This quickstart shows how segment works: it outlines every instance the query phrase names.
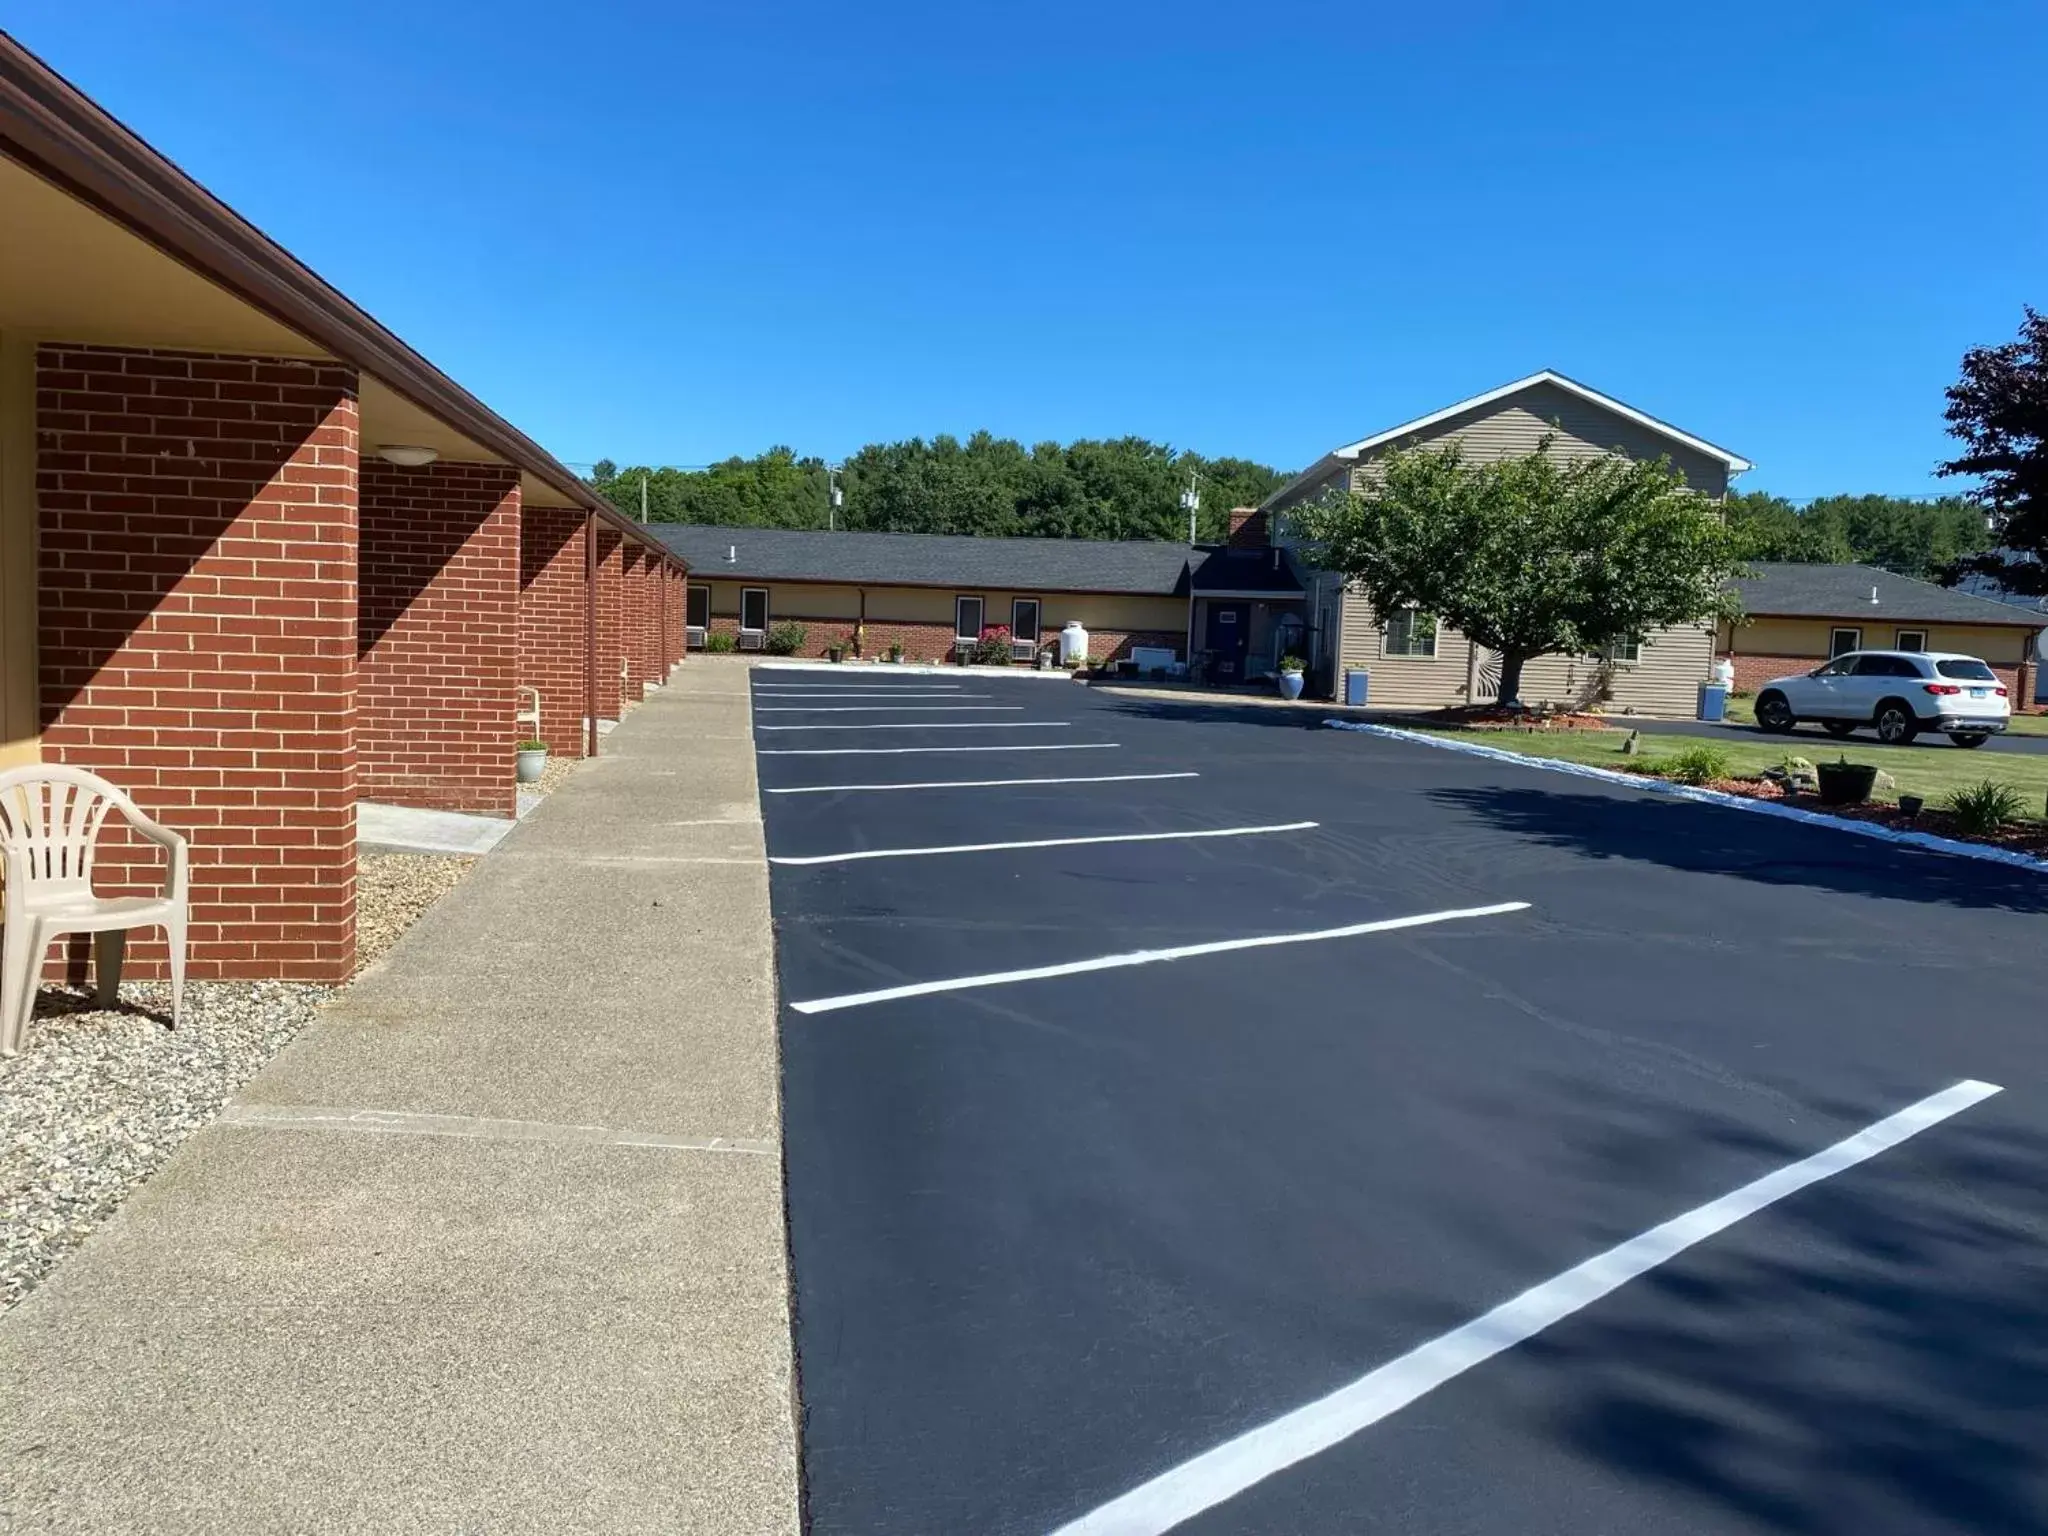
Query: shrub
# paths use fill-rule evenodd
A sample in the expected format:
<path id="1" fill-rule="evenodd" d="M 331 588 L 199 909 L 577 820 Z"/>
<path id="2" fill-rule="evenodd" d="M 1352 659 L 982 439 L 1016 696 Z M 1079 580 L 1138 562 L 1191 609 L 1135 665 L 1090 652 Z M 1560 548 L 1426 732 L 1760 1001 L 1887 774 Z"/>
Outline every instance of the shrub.
<path id="1" fill-rule="evenodd" d="M 703 649 L 708 653 L 717 653 L 722 654 L 736 652 L 736 641 L 733 635 L 721 632 L 707 634 Z"/>
<path id="2" fill-rule="evenodd" d="M 971 659 L 976 665 L 1011 665 L 1011 633 L 1007 626 L 996 625 L 984 628 L 973 650 Z"/>
<path id="3" fill-rule="evenodd" d="M 807 630 L 803 624 L 792 622 L 775 625 L 768 633 L 765 640 L 765 648 L 768 653 L 783 656 L 794 655 L 801 651 L 807 638 Z"/>
<path id="4" fill-rule="evenodd" d="M 1689 747 L 1653 765 L 1653 770 L 1661 776 L 1683 784 L 1698 785 L 1730 777 L 1732 772 L 1730 760 L 1725 750 L 1714 744 L 1702 742 Z"/>
<path id="5" fill-rule="evenodd" d="M 1949 795 L 1946 804 L 1961 831 L 1979 835 L 1995 833 L 2018 819 L 2025 805 L 2023 794 L 2016 787 L 1991 780 L 1984 780 L 1972 786 L 1956 790 Z"/>

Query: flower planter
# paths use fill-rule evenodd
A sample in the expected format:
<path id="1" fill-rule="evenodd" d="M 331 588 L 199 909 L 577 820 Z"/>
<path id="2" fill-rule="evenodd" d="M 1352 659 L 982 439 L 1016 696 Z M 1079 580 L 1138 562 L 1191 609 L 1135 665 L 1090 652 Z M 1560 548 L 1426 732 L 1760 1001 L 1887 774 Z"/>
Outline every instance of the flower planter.
<path id="1" fill-rule="evenodd" d="M 1299 671 L 1282 671 L 1278 677 L 1278 688 L 1282 697 L 1290 701 L 1299 700 L 1304 689 L 1304 674 Z"/>
<path id="2" fill-rule="evenodd" d="M 1901 794 L 1898 798 L 1898 806 L 1902 815 L 1908 819 L 1916 818 L 1925 807 L 1924 797 L 1912 794 Z"/>
<path id="3" fill-rule="evenodd" d="M 546 747 L 535 749 L 522 748 L 516 752 L 516 779 L 519 784 L 536 784 L 542 777 L 546 766 L 548 754 Z"/>
<path id="4" fill-rule="evenodd" d="M 1817 783 L 1817 797 L 1823 805 L 1840 806 L 1859 804 L 1867 800 L 1873 788 L 1878 770 L 1875 766 L 1839 762 L 1835 764 L 1819 764 L 1816 769 Z"/>

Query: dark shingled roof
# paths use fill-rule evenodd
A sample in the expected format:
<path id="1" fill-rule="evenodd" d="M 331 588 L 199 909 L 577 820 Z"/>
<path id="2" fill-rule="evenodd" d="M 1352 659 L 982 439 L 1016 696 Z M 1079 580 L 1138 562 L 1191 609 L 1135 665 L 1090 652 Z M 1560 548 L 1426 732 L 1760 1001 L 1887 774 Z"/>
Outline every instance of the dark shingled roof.
<path id="1" fill-rule="evenodd" d="M 1875 619 L 1912 623 L 2000 624 L 2031 629 L 2042 628 L 2045 619 L 2036 612 L 1859 564 L 1760 562 L 1755 565 L 1756 576 L 1735 582 L 1746 613 L 1754 616 Z"/>
<path id="2" fill-rule="evenodd" d="M 1286 551 L 1266 547 L 1223 547 L 1207 551 L 1191 576 L 1195 593 L 1255 593 L 1283 600 L 1306 595 Z"/>
<path id="3" fill-rule="evenodd" d="M 656 524 L 650 530 L 688 562 L 693 577 L 781 581 L 808 581 L 871 585 L 916 585 L 946 588 L 1170 595 L 1185 595 L 1189 547 L 1164 541 L 1097 541 L 1050 538 L 1012 538 Z"/>

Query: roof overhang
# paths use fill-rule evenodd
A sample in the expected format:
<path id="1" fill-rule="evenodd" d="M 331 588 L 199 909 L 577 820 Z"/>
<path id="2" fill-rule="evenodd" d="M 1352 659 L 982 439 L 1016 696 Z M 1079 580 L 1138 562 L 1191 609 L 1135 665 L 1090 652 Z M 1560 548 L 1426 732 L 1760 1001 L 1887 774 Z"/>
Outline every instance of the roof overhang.
<path id="1" fill-rule="evenodd" d="M 360 376 L 365 440 L 436 446 L 446 458 L 511 464 L 520 470 L 523 496 L 534 504 L 586 509 L 679 564 L 682 559 L 535 443 L 210 193 L 9 36 L 0 31 L 0 206 L 8 210 L 0 238 L 0 322 L 47 339 L 332 358 L 354 365 Z"/>
<path id="2" fill-rule="evenodd" d="M 1353 461 L 1371 451 L 1470 411 L 1484 407 L 1535 386 L 1549 384 L 1707 457 L 1723 461 L 1732 476 L 1753 468 L 1752 462 L 1690 434 L 1548 368 L 1334 450 L 1331 457 Z"/>

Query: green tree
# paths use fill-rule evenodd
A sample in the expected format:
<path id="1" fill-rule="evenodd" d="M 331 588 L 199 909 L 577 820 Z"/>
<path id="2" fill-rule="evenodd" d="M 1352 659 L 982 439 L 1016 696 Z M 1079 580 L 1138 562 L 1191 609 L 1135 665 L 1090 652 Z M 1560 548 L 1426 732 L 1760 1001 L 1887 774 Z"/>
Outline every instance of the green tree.
<path id="1" fill-rule="evenodd" d="M 1752 559 L 1819 562 L 1856 561 L 1878 565 L 1901 574 L 1924 578 L 1937 577 L 1962 557 L 1987 548 L 1991 539 L 1982 511 L 1959 496 L 1927 501 L 1872 495 L 1838 495 L 1815 499 L 1802 506 L 1763 492 L 1732 493 L 1725 502 L 1729 521 L 1743 539 L 1745 553 Z"/>
<path id="2" fill-rule="evenodd" d="M 1413 607 L 1451 625 L 1501 655 L 1500 700 L 1516 707 L 1526 662 L 1550 653 L 1588 653 L 1664 626 L 1701 622 L 1736 611 L 1729 579 L 1742 569 L 1742 545 L 1715 505 L 1692 493 L 1666 461 L 1633 461 L 1609 455 L 1565 464 L 1551 458 L 1547 436 L 1532 455 L 1497 462 L 1468 464 L 1459 445 L 1394 452 L 1378 461 L 1368 487 L 1305 508 L 1300 524 L 1320 547 L 1322 564 L 1357 581 L 1381 615 Z"/>
<path id="3" fill-rule="evenodd" d="M 1957 568 L 1992 575 L 2013 591 L 2034 594 L 2048 592 L 2048 318 L 2028 305 L 2018 339 L 2000 346 L 1971 348 L 1962 359 L 1960 380 L 1947 390 L 1949 433 L 1964 444 L 1965 452 L 1938 468 L 1938 474 L 1977 476 L 1981 482 L 1969 497 L 1988 512 L 2000 552 L 1962 560 Z"/>

